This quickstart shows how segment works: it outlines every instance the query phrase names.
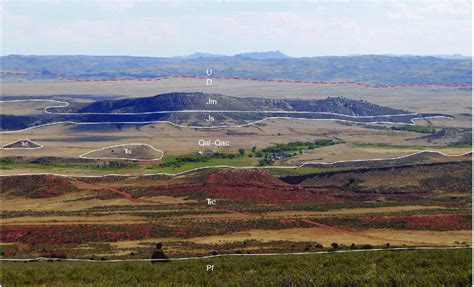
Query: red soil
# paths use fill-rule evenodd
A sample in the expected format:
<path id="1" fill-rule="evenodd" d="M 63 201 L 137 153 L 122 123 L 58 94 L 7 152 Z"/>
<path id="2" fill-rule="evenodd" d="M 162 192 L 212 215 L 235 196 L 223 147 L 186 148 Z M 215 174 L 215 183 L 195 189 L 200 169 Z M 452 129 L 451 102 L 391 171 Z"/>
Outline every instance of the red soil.
<path id="1" fill-rule="evenodd" d="M 435 214 L 431 215 L 413 215 L 393 216 L 371 217 L 370 216 L 362 217 L 362 221 L 366 223 L 375 222 L 385 222 L 389 223 L 394 221 L 399 222 L 406 224 L 407 227 L 419 229 L 420 228 L 425 228 L 439 230 L 469 230 L 471 227 L 471 222 L 470 215 L 456 214 Z"/>
<path id="2" fill-rule="evenodd" d="M 248 202 L 274 204 L 290 204 L 334 200 L 330 197 L 320 193 L 307 191 L 303 187 L 288 184 L 271 175 L 265 171 L 246 170 L 234 171 L 223 171 L 211 173 L 200 182 L 191 182 L 187 184 L 175 185 L 170 185 L 162 188 L 156 189 L 151 193 L 154 195 L 183 195 L 204 194 L 211 197 L 229 199 Z"/>
<path id="3" fill-rule="evenodd" d="M 69 192 L 77 190 L 71 183 L 69 179 L 50 175 L 40 175 L 38 176 L 27 176 L 5 177 L 0 177 L 0 186 L 2 186 L 2 192 L 8 192 L 11 194 L 36 198 L 49 197 L 57 196 Z"/>
<path id="4" fill-rule="evenodd" d="M 20 242 L 28 244 L 79 244 L 87 242 L 110 242 L 126 240 L 134 240 L 152 237 L 159 237 L 163 234 L 169 236 L 169 231 L 163 230 L 159 227 L 154 225 L 134 224 L 136 225 L 59 225 L 45 226 L 41 225 L 19 226 L 3 226 L 1 234 L 2 242 Z"/>

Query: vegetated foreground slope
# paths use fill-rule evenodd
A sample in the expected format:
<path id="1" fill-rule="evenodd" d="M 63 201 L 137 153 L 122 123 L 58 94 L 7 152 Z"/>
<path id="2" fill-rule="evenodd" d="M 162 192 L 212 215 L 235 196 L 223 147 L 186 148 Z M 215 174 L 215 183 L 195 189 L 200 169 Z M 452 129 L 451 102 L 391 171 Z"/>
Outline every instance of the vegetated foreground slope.
<path id="1" fill-rule="evenodd" d="M 141 177 L 119 177 L 111 176 L 95 178 L 84 178 L 78 179 L 49 175 L 10 176 L 0 177 L 3 195 L 10 195 L 34 198 L 57 196 L 82 190 L 78 182 L 89 184 L 89 186 L 100 185 L 106 190 L 110 188 L 122 189 L 133 198 L 167 195 L 171 196 L 201 198 L 213 197 L 223 199 L 233 204 L 239 203 L 274 204 L 283 206 L 302 203 L 340 202 L 390 200 L 410 200 L 414 201 L 428 199 L 437 201 L 430 198 L 433 193 L 448 193 L 452 192 L 468 194 L 472 186 L 470 175 L 472 170 L 470 159 L 465 161 L 415 164 L 401 166 L 352 168 L 348 169 L 323 171 L 312 174 L 277 177 L 262 169 L 235 170 L 231 169 L 213 169 L 197 171 L 176 177 L 161 175 Z M 458 199 L 453 199 L 448 203 L 455 205 Z"/>
<path id="2" fill-rule="evenodd" d="M 232 57 L 208 58 L 203 57 L 190 59 L 114 56 L 33 56 L 12 55 L 1 57 L 4 71 L 40 72 L 46 77 L 52 74 L 61 74 L 67 76 L 83 78 L 99 78 L 152 77 L 170 75 L 205 75 L 206 67 L 212 67 L 216 76 L 226 76 L 270 79 L 281 78 L 296 80 L 331 81 L 355 81 L 386 85 L 397 84 L 432 83 L 443 83 L 470 84 L 472 72 L 472 59 L 443 59 L 432 57 L 404 57 L 369 55 L 359 56 L 267 59 L 254 59 L 236 56 Z"/>
<path id="3" fill-rule="evenodd" d="M 163 176 L 129 177 L 111 176 L 96 178 L 72 178 L 47 175 L 1 177 L 3 209 L 2 250 L 5 257 L 32 256 L 87 258 L 97 259 L 97 253 L 109 258 L 149 258 L 153 250 L 153 243 L 166 240 L 166 251 L 169 257 L 201 256 L 225 253 L 265 253 L 318 251 L 330 249 L 370 248 L 388 244 L 392 246 L 464 246 L 469 243 L 472 222 L 471 213 L 472 170 L 470 161 L 422 164 L 383 168 L 370 168 L 320 172 L 304 178 L 294 185 L 288 178 L 281 179 L 263 170 L 208 170 L 175 177 Z M 208 199 L 217 200 L 215 205 L 208 205 Z"/>
<path id="4" fill-rule="evenodd" d="M 297 256 L 273 256 L 216 258 L 203 261 L 198 260 L 171 262 L 163 264 L 152 264 L 145 262 L 102 264 L 95 263 L 61 262 L 56 263 L 46 262 L 16 263 L 4 262 L 2 268 L 1 282 L 17 286 L 36 285 L 80 286 L 84 285 L 105 286 L 152 286 L 158 284 L 166 286 L 180 285 L 195 286 L 347 286 L 472 286 L 471 271 L 472 261 L 470 248 L 461 250 L 413 250 L 394 252 L 389 251 L 360 253 L 339 253 Z M 215 266 L 214 272 L 207 272 L 205 268 L 208 263 Z"/>

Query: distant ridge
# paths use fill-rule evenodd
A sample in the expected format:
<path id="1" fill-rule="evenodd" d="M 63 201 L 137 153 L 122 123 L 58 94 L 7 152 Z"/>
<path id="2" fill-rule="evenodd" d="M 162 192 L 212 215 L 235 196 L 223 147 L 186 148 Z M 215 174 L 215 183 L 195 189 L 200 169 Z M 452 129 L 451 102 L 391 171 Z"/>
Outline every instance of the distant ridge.
<path id="1" fill-rule="evenodd" d="M 197 110 L 214 110 L 205 103 L 209 98 L 216 99 L 219 103 L 219 110 L 237 111 L 288 111 L 334 113 L 353 116 L 370 116 L 404 114 L 409 113 L 406 111 L 382 106 L 370 103 L 366 101 L 349 99 L 341 97 L 331 97 L 321 100 L 310 100 L 288 99 L 280 100 L 258 97 L 238 98 L 217 94 L 207 94 L 200 92 L 175 92 L 162 94 L 150 97 L 134 98 L 129 98 L 117 100 L 112 100 L 98 101 L 79 108 L 76 112 L 83 113 L 138 113 L 162 111 Z"/>
<path id="2" fill-rule="evenodd" d="M 224 58 L 229 56 L 224 55 L 207 53 L 197 52 L 196 53 L 186 56 L 177 56 L 172 58 L 194 59 L 201 59 L 206 58 L 204 59 L 220 58 Z"/>
<path id="3" fill-rule="evenodd" d="M 434 57 L 444 59 L 457 60 L 461 60 L 472 59 L 472 57 L 466 56 L 459 54 L 453 54 L 451 55 L 432 55 L 432 57 Z"/>
<path id="4" fill-rule="evenodd" d="M 384 54 L 381 56 L 394 57 L 406 58 L 419 57 L 432 57 L 441 59 L 454 60 L 470 60 L 473 58 L 472 57 L 459 54 L 445 55 L 416 55 L 406 54 L 402 55 L 392 54 Z"/>
<path id="5" fill-rule="evenodd" d="M 274 51 L 254 52 L 241 53 L 231 56 L 219 54 L 197 52 L 187 56 L 177 56 L 172 58 L 191 59 L 206 59 L 229 58 L 236 57 L 240 58 L 257 59 L 286 59 L 291 57 L 285 54 L 278 50 Z"/>
<path id="6" fill-rule="evenodd" d="M 283 79 L 305 81 L 335 81 L 359 82 L 374 85 L 392 85 L 425 83 L 438 84 L 472 84 L 472 59 L 444 59 L 431 56 L 391 56 L 371 55 L 349 56 L 332 56 L 305 58 L 289 57 L 280 52 L 249 53 L 239 54 L 235 56 L 224 56 L 212 54 L 198 53 L 186 57 L 178 58 L 137 57 L 123 56 L 29 56 L 13 55 L 1 57 L 2 71 L 8 71 L 28 73 L 42 73 L 59 74 L 65 77 L 84 79 L 129 78 L 154 78 L 172 75 L 205 75 L 207 68 L 212 68 L 216 77 L 233 77 L 267 79 Z M 3 78 L 11 75 L 2 75 Z"/>
<path id="7" fill-rule="evenodd" d="M 290 58 L 289 56 L 285 54 L 278 50 L 274 51 L 262 52 L 257 52 L 241 53 L 234 56 L 237 57 L 253 59 L 285 59 Z"/>

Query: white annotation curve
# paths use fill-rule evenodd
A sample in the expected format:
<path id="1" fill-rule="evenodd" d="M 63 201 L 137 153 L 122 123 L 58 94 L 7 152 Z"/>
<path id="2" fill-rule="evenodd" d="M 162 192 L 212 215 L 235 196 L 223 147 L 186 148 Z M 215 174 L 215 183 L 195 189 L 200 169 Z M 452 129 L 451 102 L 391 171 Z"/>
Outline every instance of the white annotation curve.
<path id="1" fill-rule="evenodd" d="M 453 118 L 446 116 L 421 116 L 412 118 L 409 123 L 405 122 L 379 121 L 367 121 L 363 122 L 351 120 L 337 119 L 316 119 L 293 117 L 285 117 L 265 117 L 264 119 L 240 125 L 227 125 L 205 126 L 182 125 L 169 121 L 125 121 L 93 122 L 84 122 L 62 121 L 43 124 L 17 130 L 1 130 L 0 134 L 20 133 L 29 130 L 62 124 L 77 125 L 102 125 L 125 124 L 131 124 L 135 125 L 139 124 L 143 125 L 148 124 L 168 124 L 175 127 L 181 128 L 200 129 L 204 130 L 209 129 L 217 129 L 240 128 L 252 126 L 270 120 L 280 120 L 278 119 L 291 120 L 325 121 L 344 122 L 358 124 L 387 124 L 410 125 L 416 125 L 415 121 L 418 120 L 438 118 L 443 118 L 451 120 Z"/>
<path id="2" fill-rule="evenodd" d="M 18 149 L 23 150 L 31 150 L 40 149 L 44 147 L 44 146 L 29 139 L 20 139 L 13 142 L 5 144 L 2 146 L 0 148 L 6 150 L 14 150 Z M 18 143 L 22 146 L 18 147 L 9 147 L 9 146 L 17 144 Z M 37 145 L 32 147 L 31 144 L 35 145 Z"/>
<path id="3" fill-rule="evenodd" d="M 296 120 L 310 120 L 335 121 L 364 124 L 390 124 L 411 125 L 415 125 L 415 120 L 437 118 L 441 118 L 452 119 L 452 117 L 442 115 L 424 116 L 417 113 L 393 114 L 389 115 L 363 116 L 348 115 L 328 112 L 303 112 L 281 111 L 214 111 L 214 112 L 239 113 L 243 112 L 260 113 L 287 113 L 304 114 L 302 113 L 331 115 L 356 119 L 377 119 L 386 117 L 413 116 L 419 115 L 421 116 L 411 118 L 409 123 L 405 122 L 385 121 L 379 121 L 381 120 L 361 122 L 343 119 L 317 119 L 281 116 L 264 117 L 263 119 L 239 125 L 224 125 L 204 126 L 182 125 L 169 121 L 162 121 L 158 120 L 154 121 L 126 121 L 92 122 L 61 121 L 48 123 L 17 130 L 4 130 L 0 131 L 0 134 L 14 133 L 26 131 L 37 128 L 45 127 L 58 124 L 92 125 L 109 124 L 149 124 L 162 123 L 169 124 L 173 126 L 181 128 L 204 129 L 240 128 L 247 127 L 261 123 L 267 120 L 281 119 Z M 59 107 L 65 107 L 70 106 L 68 102 L 54 100 L 36 99 L 28 99 L 26 100 L 10 100 L 0 101 L 0 103 L 7 102 L 26 102 L 30 101 L 35 102 L 54 102 L 60 104 L 55 106 L 48 106 L 44 108 L 44 113 L 55 114 L 47 111 L 48 108 Z M 207 110 L 192 110 L 184 111 L 161 111 L 158 113 L 168 113 L 205 112 L 209 113 L 213 111 Z M 143 114 L 145 113 L 105 113 L 107 114 L 126 115 Z M 76 113 L 62 113 L 65 114 L 78 114 Z M 151 112 L 155 114 L 159 112 Z"/>
<path id="4" fill-rule="evenodd" d="M 187 257 L 183 257 L 163 259 L 119 259 L 99 260 L 85 259 L 63 258 L 50 258 L 46 257 L 26 258 L 5 258 L 1 257 L 0 261 L 28 262 L 41 261 L 61 261 L 84 262 L 106 263 L 121 262 L 148 262 L 171 261 L 177 261 L 196 260 L 209 259 L 223 257 L 239 257 L 258 256 L 262 257 L 269 256 L 282 256 L 305 255 L 317 255 L 339 253 L 358 253 L 367 252 L 390 251 L 420 250 L 442 250 L 465 249 L 471 249 L 473 246 L 448 246 L 444 247 L 434 246 L 422 246 L 418 247 L 415 246 L 411 247 L 403 247 L 383 248 L 340 250 L 332 250 L 312 252 L 302 252 L 270 253 L 248 254 L 243 253 L 220 254 L 205 256 Z"/>
<path id="5" fill-rule="evenodd" d="M 87 159 L 108 160 L 121 160 L 142 161 L 158 161 L 162 159 L 164 155 L 163 151 L 152 146 L 148 144 L 138 143 L 132 143 L 128 144 L 122 144 L 110 146 L 93 150 L 80 155 L 79 154 L 79 158 Z M 95 152 L 115 148 L 123 148 L 127 150 L 129 150 L 126 148 L 131 146 L 145 146 L 161 154 L 158 158 L 146 159 L 141 158 L 115 157 L 92 157 L 86 155 L 88 155 Z"/>
<path id="6" fill-rule="evenodd" d="M 42 99 L 27 99 L 23 100 L 10 100 L 0 101 L 0 103 L 21 102 L 49 102 L 58 103 L 59 105 L 46 106 L 43 110 L 45 114 L 58 115 L 147 115 L 160 114 L 183 113 L 252 113 L 283 114 L 312 114 L 331 115 L 352 118 L 368 118 L 366 119 L 375 118 L 394 117 L 407 116 L 415 116 L 419 113 L 401 113 L 397 114 L 362 116 L 328 112 L 306 111 L 296 111 L 274 110 L 265 110 L 261 111 L 257 110 L 208 110 L 204 109 L 192 110 L 168 110 L 144 112 L 52 112 L 48 109 L 55 108 L 64 108 L 70 106 L 70 102 L 56 100 Z"/>

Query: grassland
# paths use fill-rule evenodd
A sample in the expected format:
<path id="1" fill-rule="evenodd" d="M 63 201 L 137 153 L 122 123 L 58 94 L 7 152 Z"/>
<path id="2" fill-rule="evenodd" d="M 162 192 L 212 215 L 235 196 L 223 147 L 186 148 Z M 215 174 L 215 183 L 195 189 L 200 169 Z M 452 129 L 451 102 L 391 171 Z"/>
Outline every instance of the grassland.
<path id="1" fill-rule="evenodd" d="M 153 264 L 147 262 L 131 263 L 114 263 L 42 262 L 18 263 L 2 262 L 1 284 L 5 286 L 80 286 L 88 285 L 101 286 L 248 286 L 471 286 L 472 265 L 470 248 L 462 250 L 433 250 L 383 251 L 362 253 L 330 254 L 292 256 L 234 257 Z M 214 265 L 214 271 L 206 271 L 206 265 Z"/>
<path id="2" fill-rule="evenodd" d="M 253 167 L 257 165 L 257 159 L 252 157 L 244 156 L 233 154 L 221 154 L 225 157 L 213 156 L 185 155 L 183 156 L 169 156 L 159 163 L 154 163 L 140 164 L 131 162 L 114 160 L 110 161 L 100 161 L 103 163 L 68 163 L 56 161 L 41 163 L 34 163 L 19 161 L 7 158 L 0 159 L 0 170 L 19 170 L 24 169 L 39 172 L 63 172 L 67 173 L 76 172 L 88 173 L 86 172 L 104 173 L 108 173 L 112 172 L 117 173 L 164 173 L 175 174 L 197 168 L 211 166 Z M 195 158 L 195 161 L 182 161 L 181 158 Z"/>
<path id="3" fill-rule="evenodd" d="M 246 155 L 235 154 L 231 153 L 226 154 L 220 153 L 215 154 L 203 155 L 196 154 L 177 156 L 168 156 L 159 164 L 151 165 L 147 167 L 150 171 L 168 173 L 172 174 L 203 167 L 210 166 L 221 166 L 244 167 L 256 166 L 257 159 L 249 157 Z"/>
<path id="4" fill-rule="evenodd" d="M 120 82 L 104 83 L 98 82 L 84 83 L 69 82 L 54 80 L 32 80 L 28 81 L 10 80 L 5 80 L 3 84 L 3 94 L 7 96 L 22 96 L 35 97 L 49 95 L 81 95 L 85 98 L 116 97 L 139 97 L 152 96 L 157 94 L 177 91 L 188 92 L 194 92 L 199 91 L 223 94 L 240 97 L 257 96 L 285 99 L 297 98 L 310 99 L 321 99 L 335 95 L 358 99 L 364 99 L 370 102 L 395 108 L 401 108 L 420 113 L 430 113 L 441 112 L 456 115 L 465 112 L 470 112 L 469 107 L 471 106 L 470 91 L 461 89 L 415 87 L 395 89 L 370 89 L 354 86 L 325 86 L 299 85 L 284 83 L 272 83 L 253 81 L 214 80 L 214 85 L 207 87 L 203 79 L 178 79 L 156 82 Z"/>
<path id="5" fill-rule="evenodd" d="M 164 173 L 175 174 L 197 168 L 220 166 L 241 167 L 256 167 L 258 163 L 258 157 L 239 156 L 231 159 L 211 158 L 207 160 L 195 162 L 187 162 L 177 165 L 166 165 L 168 163 L 175 164 L 177 156 L 169 156 L 162 161 L 165 165 L 157 164 L 139 165 L 141 164 L 114 161 L 110 162 L 106 165 L 101 165 L 100 168 L 97 164 L 77 163 L 63 163 L 59 162 L 37 163 L 20 162 L 5 158 L 0 160 L 0 170 L 5 171 L 18 171 L 25 170 L 34 173 L 46 172 L 71 174 L 78 172 L 82 174 L 89 174 L 93 173 L 97 174 L 118 173 L 132 173 L 137 174 L 141 172 L 148 173 Z M 348 168 L 313 168 L 309 167 L 299 168 L 287 168 L 269 167 L 268 170 L 275 175 L 304 174 L 345 170 Z"/>
<path id="6" fill-rule="evenodd" d="M 202 166 L 226 165 L 238 167 L 245 166 L 256 166 L 261 158 L 244 158 L 252 154 L 253 146 L 263 154 L 262 150 L 274 151 L 281 148 L 293 148 L 291 157 L 285 157 L 272 163 L 275 166 L 298 166 L 306 162 L 327 162 L 398 157 L 425 150 L 437 150 L 450 155 L 459 155 L 472 150 L 470 145 L 451 145 L 450 143 L 461 140 L 461 135 L 449 135 L 436 139 L 421 138 L 420 133 L 405 131 L 394 131 L 389 128 L 381 129 L 341 124 L 334 122 L 312 122 L 309 126 L 307 121 L 271 120 L 260 125 L 238 129 L 227 129 L 207 131 L 191 129 L 182 129 L 166 125 L 151 124 L 138 127 L 133 126 L 121 127 L 112 126 L 96 127 L 76 127 L 68 125 L 53 126 L 26 131 L 19 134 L 3 134 L 0 140 L 1 145 L 23 138 L 28 138 L 43 145 L 44 148 L 33 150 L 0 150 L 2 157 L 22 156 L 27 158 L 54 157 L 69 159 L 76 158 L 83 153 L 113 145 L 137 142 L 151 145 L 165 152 L 163 160 L 141 164 L 105 165 L 99 167 L 94 163 L 66 163 L 60 161 L 38 164 L 27 164 L 2 160 L 1 167 L 5 174 L 34 173 L 42 170 L 54 173 L 72 174 L 71 172 L 89 175 L 110 173 L 165 172 L 175 173 Z M 221 159 L 217 158 L 198 162 L 186 162 L 177 166 L 165 166 L 160 164 L 174 162 L 178 157 L 191 155 L 203 150 L 196 142 L 201 139 L 224 139 L 230 142 L 232 146 L 215 149 L 217 153 L 234 154 L 243 149 L 247 153 L 242 157 Z M 308 144 L 325 138 L 330 139 L 339 144 L 309 149 Z M 297 147 L 289 147 L 288 143 L 300 142 L 304 145 Z"/>
<path id="7" fill-rule="evenodd" d="M 455 145 L 445 146 L 438 146 L 416 145 L 400 145 L 385 143 L 363 143 L 355 142 L 351 144 L 355 147 L 368 148 L 394 149 L 398 149 L 419 150 L 436 150 L 451 149 L 456 148 L 463 149 L 467 148 L 472 147 L 472 144 Z"/>

